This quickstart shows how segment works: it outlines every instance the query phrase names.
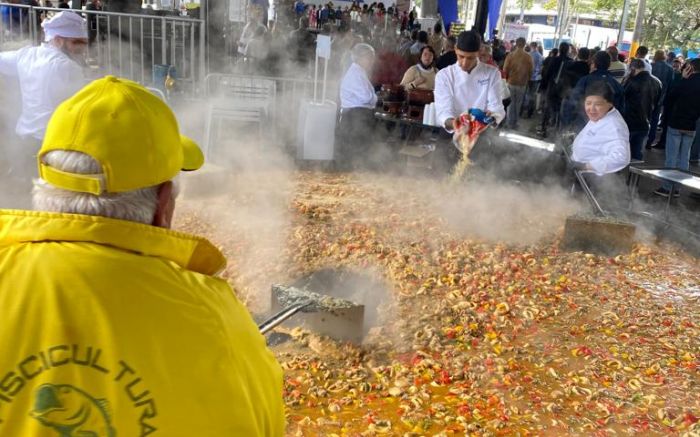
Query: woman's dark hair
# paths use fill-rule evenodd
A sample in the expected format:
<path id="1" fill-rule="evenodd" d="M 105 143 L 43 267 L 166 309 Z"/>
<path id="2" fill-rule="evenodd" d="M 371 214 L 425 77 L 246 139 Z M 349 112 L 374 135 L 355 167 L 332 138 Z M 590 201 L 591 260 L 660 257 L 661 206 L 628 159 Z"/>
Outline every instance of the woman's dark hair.
<path id="1" fill-rule="evenodd" d="M 431 52 L 433 55 L 433 59 L 430 65 L 428 66 L 432 66 L 435 64 L 436 60 L 436 55 L 434 49 L 429 45 L 427 45 L 422 47 L 419 53 L 419 62 L 422 66 L 422 58 L 423 52 L 427 50 Z"/>
<path id="2" fill-rule="evenodd" d="M 550 57 L 554 57 L 558 56 L 558 49 L 556 48 L 554 48 L 550 51 L 549 56 Z"/>
<path id="3" fill-rule="evenodd" d="M 609 103 L 614 104 L 614 92 L 611 86 L 604 80 L 598 80 L 593 82 L 585 89 L 585 98 L 592 96 L 596 96 L 601 97 Z"/>

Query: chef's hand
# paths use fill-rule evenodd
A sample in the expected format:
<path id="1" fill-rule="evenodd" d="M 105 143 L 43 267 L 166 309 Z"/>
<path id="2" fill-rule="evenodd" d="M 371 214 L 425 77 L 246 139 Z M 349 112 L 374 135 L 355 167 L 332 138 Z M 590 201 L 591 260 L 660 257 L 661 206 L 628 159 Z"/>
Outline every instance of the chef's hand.
<path id="1" fill-rule="evenodd" d="M 449 131 L 453 131 L 457 128 L 455 127 L 456 121 L 456 119 L 454 118 L 449 118 L 445 120 L 444 124 L 444 128 Z"/>
<path id="2" fill-rule="evenodd" d="M 485 113 L 488 116 L 493 118 L 494 120 L 492 123 L 492 125 L 498 125 L 498 121 L 496 117 L 492 111 L 486 110 Z"/>

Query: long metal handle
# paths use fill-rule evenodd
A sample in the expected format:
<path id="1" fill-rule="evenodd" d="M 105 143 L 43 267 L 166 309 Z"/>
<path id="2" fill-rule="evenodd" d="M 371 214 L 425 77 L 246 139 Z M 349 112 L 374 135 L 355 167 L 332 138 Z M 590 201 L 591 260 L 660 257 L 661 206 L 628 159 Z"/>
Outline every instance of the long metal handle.
<path id="1" fill-rule="evenodd" d="M 309 301 L 304 303 L 294 305 L 290 307 L 286 308 L 274 315 L 270 318 L 259 325 L 258 327 L 260 331 L 263 335 L 276 327 L 288 319 L 295 314 L 311 304 L 313 302 Z"/>
<path id="2" fill-rule="evenodd" d="M 574 169 L 574 173 L 586 196 L 598 215 L 602 217 L 607 217 L 606 211 L 604 211 L 595 197 L 587 182 L 583 176 L 582 171 Z"/>

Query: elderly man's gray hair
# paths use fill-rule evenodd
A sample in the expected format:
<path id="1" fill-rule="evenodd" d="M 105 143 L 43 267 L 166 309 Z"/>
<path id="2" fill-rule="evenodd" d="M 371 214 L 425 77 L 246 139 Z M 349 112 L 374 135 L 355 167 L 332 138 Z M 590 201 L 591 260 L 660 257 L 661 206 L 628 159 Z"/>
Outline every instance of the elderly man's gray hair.
<path id="1" fill-rule="evenodd" d="M 99 195 L 65 190 L 54 186 L 41 179 L 35 179 L 32 202 L 35 210 L 63 213 L 70 213 L 100 216 L 148 224 L 152 224 L 158 202 L 158 186 L 120 193 L 106 193 Z M 88 155 L 78 152 L 57 150 L 48 153 L 42 157 L 43 162 L 59 170 L 79 174 L 102 174 L 102 169 L 99 163 Z M 174 196 L 178 188 L 174 187 Z"/>
<path id="2" fill-rule="evenodd" d="M 358 43 L 352 48 L 351 55 L 352 62 L 356 62 L 362 58 L 372 56 L 370 57 L 375 57 L 375 52 L 374 48 L 370 45 L 366 43 Z"/>

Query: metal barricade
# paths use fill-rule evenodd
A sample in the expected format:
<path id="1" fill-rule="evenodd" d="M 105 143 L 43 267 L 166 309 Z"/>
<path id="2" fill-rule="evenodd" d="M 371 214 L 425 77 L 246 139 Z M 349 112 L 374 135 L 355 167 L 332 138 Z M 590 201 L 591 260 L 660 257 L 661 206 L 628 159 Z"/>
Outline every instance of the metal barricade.
<path id="1" fill-rule="evenodd" d="M 7 47 L 8 49 L 20 47 L 23 45 L 37 41 L 35 31 L 39 24 L 34 8 L 28 5 L 18 4 L 0 3 L 0 47 Z"/>
<path id="2" fill-rule="evenodd" d="M 270 111 L 267 118 L 276 139 L 284 144 L 293 144 L 296 140 L 298 116 L 302 101 L 314 99 L 314 81 L 310 79 L 300 79 L 294 78 L 212 73 L 205 78 L 205 94 L 208 99 L 216 99 L 225 98 L 227 84 L 235 84 L 235 88 L 248 89 L 252 92 L 260 87 L 260 83 L 274 83 L 274 92 L 271 97 L 271 101 L 269 105 Z M 339 87 L 339 83 L 328 81 L 326 85 L 326 95 L 333 100 L 337 100 Z"/>
<path id="3" fill-rule="evenodd" d="M 273 125 L 277 130 L 284 129 L 293 121 L 293 129 L 296 129 L 296 116 L 302 101 L 314 99 L 314 81 L 310 79 L 301 79 L 290 77 L 280 77 L 258 76 L 238 74 L 227 74 L 213 73 L 208 75 L 205 80 L 205 95 L 209 98 L 217 97 L 221 87 L 228 82 L 235 81 L 236 86 L 254 89 L 263 81 L 275 82 L 274 91 L 272 99 L 270 118 Z M 330 82 L 326 82 L 326 96 L 334 100 L 338 97 L 339 82 Z"/>
<path id="4" fill-rule="evenodd" d="M 206 28 L 204 20 L 183 17 L 82 10 L 77 12 L 85 18 L 89 36 L 88 63 L 92 77 L 100 77 L 109 73 L 166 91 L 165 83 L 154 83 L 154 66 L 165 66 L 183 92 L 193 95 L 199 92 L 206 73 L 205 34 Z M 50 8 L 4 3 L 0 3 L 2 18 L 0 25 L 0 50 L 12 50 L 28 44 L 37 44 L 44 38 L 40 24 L 43 19 L 66 9 Z"/>

